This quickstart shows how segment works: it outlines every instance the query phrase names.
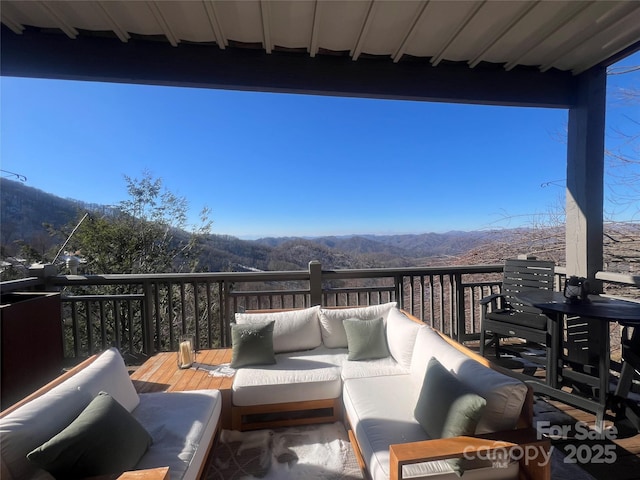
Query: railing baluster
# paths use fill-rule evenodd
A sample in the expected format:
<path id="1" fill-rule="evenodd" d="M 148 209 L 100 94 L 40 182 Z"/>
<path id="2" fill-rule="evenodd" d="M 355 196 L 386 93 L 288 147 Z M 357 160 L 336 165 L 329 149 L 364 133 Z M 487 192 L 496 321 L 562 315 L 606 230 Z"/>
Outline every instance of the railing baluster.
<path id="1" fill-rule="evenodd" d="M 71 302 L 72 314 L 72 325 L 73 345 L 74 357 L 79 357 L 79 326 L 78 319 L 77 306 L 76 302 Z"/>
<path id="2" fill-rule="evenodd" d="M 179 281 L 180 293 L 180 297 L 181 319 L 181 333 L 188 333 L 187 326 L 187 319 L 185 313 L 186 302 L 185 293 L 185 285 L 184 281 Z"/>
<path id="3" fill-rule="evenodd" d="M 93 355 L 94 351 L 93 331 L 92 318 L 90 304 L 88 300 L 84 302 L 86 316 L 87 336 L 87 346 L 88 356 Z"/>
<path id="4" fill-rule="evenodd" d="M 116 348 L 121 349 L 121 331 L 120 333 L 121 325 L 121 301 L 117 300 L 114 300 L 114 339 Z"/>
<path id="5" fill-rule="evenodd" d="M 194 320 L 195 340 L 197 348 L 201 347 L 200 346 L 201 332 L 200 323 L 199 319 L 200 319 L 199 291 L 198 283 L 193 281 L 192 287 L 193 285 L 194 309 Z"/>
<path id="6" fill-rule="evenodd" d="M 103 300 L 98 302 L 100 317 L 100 325 L 101 345 L 101 349 L 104 350 L 107 344 L 107 338 L 106 340 L 107 334 L 106 324 L 105 309 L 105 304 Z"/>

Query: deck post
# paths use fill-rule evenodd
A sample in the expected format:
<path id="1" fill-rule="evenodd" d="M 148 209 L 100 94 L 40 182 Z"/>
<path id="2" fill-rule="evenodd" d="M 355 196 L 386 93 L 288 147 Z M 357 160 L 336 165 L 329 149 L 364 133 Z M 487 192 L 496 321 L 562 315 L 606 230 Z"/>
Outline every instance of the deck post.
<path id="1" fill-rule="evenodd" d="M 51 277 L 55 277 L 58 273 L 58 269 L 55 265 L 51 264 L 36 264 L 29 267 L 28 272 L 30 276 L 37 277 L 41 282 L 44 288 L 44 291 L 56 291 L 60 289 L 56 287 L 50 281 Z"/>
<path id="2" fill-rule="evenodd" d="M 310 306 L 322 305 L 322 267 L 320 261 L 314 260 L 309 262 L 309 276 L 310 302 Z"/>
<path id="3" fill-rule="evenodd" d="M 595 67 L 578 76 L 578 85 L 576 103 L 569 111 L 567 158 L 566 204 L 566 258 L 567 274 L 586 277 L 591 280 L 592 288 L 600 289 L 595 280 L 595 274 L 603 269 L 603 249 L 604 153 L 605 110 L 606 102 L 606 69 L 602 67 Z"/>

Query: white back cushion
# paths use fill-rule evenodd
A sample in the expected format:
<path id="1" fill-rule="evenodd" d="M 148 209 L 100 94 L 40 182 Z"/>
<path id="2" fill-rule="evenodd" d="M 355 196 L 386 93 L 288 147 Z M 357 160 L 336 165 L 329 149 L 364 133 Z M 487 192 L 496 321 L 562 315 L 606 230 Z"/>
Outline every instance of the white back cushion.
<path id="1" fill-rule="evenodd" d="M 391 354 L 398 364 L 404 367 L 410 368 L 415 343 L 418 330 L 422 325 L 408 318 L 406 315 L 396 308 L 391 308 L 387 316 L 386 329 L 386 335 L 388 347 Z"/>
<path id="2" fill-rule="evenodd" d="M 364 307 L 337 309 L 332 309 L 322 308 L 320 311 L 320 321 L 322 341 L 327 348 L 348 348 L 346 333 L 343 324 L 343 320 L 351 318 L 356 318 L 362 320 L 371 320 L 382 317 L 386 324 L 386 319 L 387 315 L 391 309 L 396 307 L 397 302 L 390 302 L 384 304 Z"/>
<path id="3" fill-rule="evenodd" d="M 476 429 L 476 434 L 515 429 L 527 392 L 527 386 L 521 381 L 486 367 L 455 348 L 442 338 L 437 332 L 425 325 L 418 330 L 411 364 L 410 373 L 415 386 L 418 391 L 424 379 L 428 362 L 431 357 L 436 357 L 444 367 L 451 371 L 467 386 L 486 399 L 487 405 Z"/>
<path id="4" fill-rule="evenodd" d="M 322 340 L 320 329 L 318 316 L 320 309 L 319 305 L 311 308 L 290 311 L 266 313 L 235 313 L 235 319 L 238 324 L 263 323 L 269 321 L 275 321 L 273 336 L 274 353 L 308 350 L 321 346 Z"/>
<path id="5" fill-rule="evenodd" d="M 102 353 L 94 362 L 77 374 L 66 381 L 72 386 L 76 386 L 81 391 L 87 392 L 93 399 L 101 391 L 105 391 L 110 395 L 130 412 L 134 410 L 138 405 L 140 401 L 139 397 L 131 380 L 123 359 L 117 348 L 112 348 Z"/>

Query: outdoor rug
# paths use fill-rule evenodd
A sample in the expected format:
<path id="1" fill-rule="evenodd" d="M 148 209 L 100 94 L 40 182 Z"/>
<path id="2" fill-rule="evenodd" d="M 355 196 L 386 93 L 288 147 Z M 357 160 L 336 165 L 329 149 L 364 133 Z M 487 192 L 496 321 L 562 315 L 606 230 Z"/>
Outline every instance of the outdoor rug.
<path id="1" fill-rule="evenodd" d="M 341 423 L 335 423 L 280 429 L 243 432 L 223 430 L 214 451 L 206 477 L 207 480 L 292 480 L 297 479 L 320 480 L 359 480 L 363 479 L 345 429 Z M 562 449 L 557 446 L 552 450 L 552 480 L 595 480 L 581 466 L 568 460 Z M 566 424 L 574 420 L 570 417 L 544 401 L 537 400 L 534 406 L 536 418 L 546 420 L 556 425 Z"/>
<path id="2" fill-rule="evenodd" d="M 243 432 L 223 430 L 214 451 L 206 477 L 207 480 L 250 480 L 254 479 L 273 480 L 295 480 L 299 479 L 320 480 L 359 480 L 363 478 L 344 427 L 341 423 L 327 424 L 280 429 Z"/>

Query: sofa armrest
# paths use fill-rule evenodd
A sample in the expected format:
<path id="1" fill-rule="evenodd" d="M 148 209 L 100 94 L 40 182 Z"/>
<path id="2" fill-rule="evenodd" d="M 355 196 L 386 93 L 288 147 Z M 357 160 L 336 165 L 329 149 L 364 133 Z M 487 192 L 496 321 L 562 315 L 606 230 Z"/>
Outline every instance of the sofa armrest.
<path id="1" fill-rule="evenodd" d="M 169 480 L 169 467 L 161 467 L 159 468 L 148 469 L 142 470 L 137 470 L 125 472 L 116 479 L 119 480 Z"/>
<path id="2" fill-rule="evenodd" d="M 550 480 L 550 440 L 541 438 L 535 429 L 529 428 L 473 436 L 463 436 L 393 445 L 390 446 L 390 480 L 400 480 L 402 476 L 402 466 L 451 458 L 458 458 L 478 452 L 486 455 L 493 451 L 502 453 L 507 452 L 514 458 L 519 458 L 521 477 L 533 480 Z"/>
<path id="3" fill-rule="evenodd" d="M 169 467 L 161 467 L 157 468 L 153 468 L 149 469 L 128 471 L 120 474 L 109 474 L 86 478 L 85 480 L 169 480 Z"/>

